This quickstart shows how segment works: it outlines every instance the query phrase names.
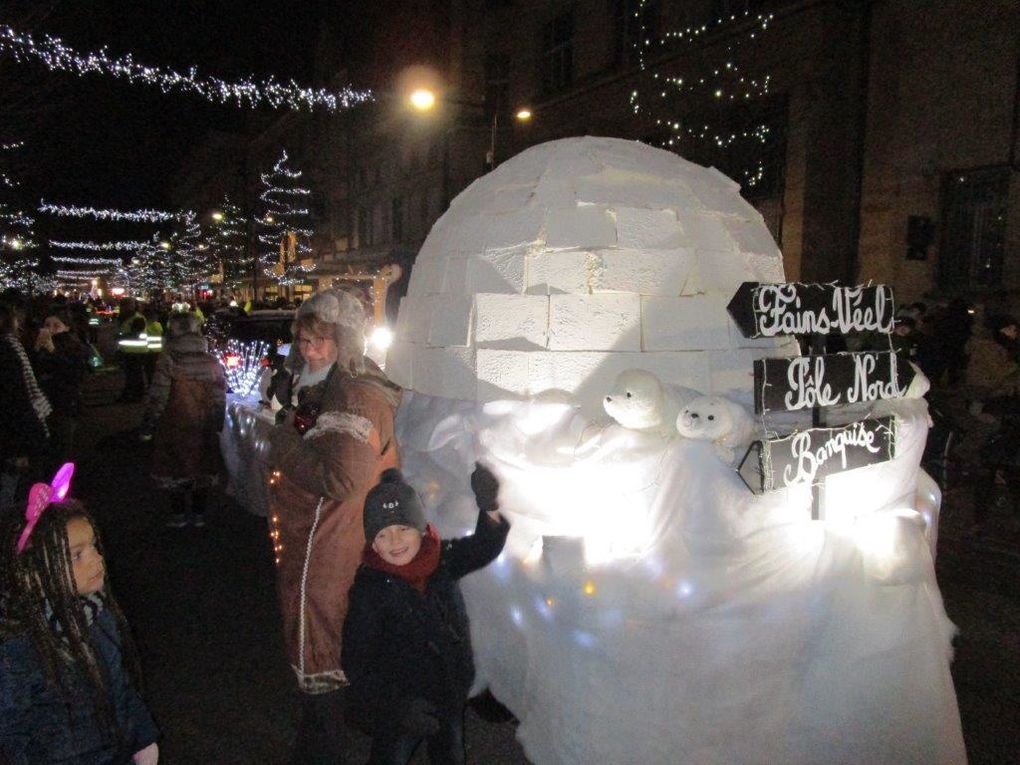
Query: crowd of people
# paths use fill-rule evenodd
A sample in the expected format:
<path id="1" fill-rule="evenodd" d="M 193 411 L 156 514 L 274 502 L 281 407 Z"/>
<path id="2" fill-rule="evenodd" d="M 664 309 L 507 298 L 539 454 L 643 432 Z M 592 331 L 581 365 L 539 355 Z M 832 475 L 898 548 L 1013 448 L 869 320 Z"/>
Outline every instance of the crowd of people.
<path id="1" fill-rule="evenodd" d="M 285 643 L 302 704 L 292 761 L 304 765 L 347 762 L 342 733 L 354 708 L 372 736 L 370 764 L 407 763 L 423 741 L 432 763 L 464 764 L 463 714 L 474 673 L 467 614 L 457 580 L 491 562 L 501 552 L 510 526 L 499 511 L 497 478 L 480 464 L 469 477 L 479 510 L 474 535 L 443 541 L 427 521 L 420 496 L 401 474 L 393 419 L 402 393 L 364 353 L 365 310 L 358 298 L 341 291 L 324 291 L 297 307 L 285 379 L 275 392 L 280 406 L 271 440 L 271 528 Z M 109 587 L 98 526 L 88 510 L 70 497 L 74 427 L 61 418 L 77 419 L 90 351 L 87 305 L 63 302 L 40 309 L 11 298 L 0 301 L 0 370 L 18 417 L 3 433 L 4 505 L 0 527 L 0 761 L 21 765 L 62 762 L 152 765 L 159 761 L 159 731 L 142 698 L 137 655 L 125 619 Z M 164 317 L 129 300 L 119 306 L 119 336 L 155 358 L 150 372 L 120 345 L 129 402 L 141 386 L 144 402 L 140 437 L 154 441 L 153 481 L 170 496 L 169 525 L 203 525 L 204 502 L 220 471 L 217 434 L 223 426 L 226 385 L 223 371 L 208 350 L 200 315 L 189 307 Z M 36 480 L 63 462 L 49 482 Z M 152 337 L 160 337 L 159 353 L 153 353 Z"/>
<path id="2" fill-rule="evenodd" d="M 290 356 L 274 389 L 279 411 L 271 434 L 270 525 L 287 656 L 301 700 L 293 763 L 345 763 L 343 730 L 355 708 L 372 733 L 370 764 L 405 764 L 424 740 L 432 763 L 464 763 L 463 712 L 474 674 L 467 617 L 457 580 L 496 558 L 510 528 L 498 509 L 498 480 L 481 464 L 469 478 L 480 511 L 473 536 L 443 541 L 426 521 L 421 498 L 402 477 L 394 420 L 402 392 L 365 353 L 365 306 L 343 291 L 323 291 L 296 307 Z M 10 763 L 157 763 L 159 732 L 139 692 L 138 662 L 127 625 L 107 582 L 99 530 L 87 509 L 67 495 L 84 380 L 95 352 L 86 301 L 30 302 L 9 294 L 0 299 L 0 374 L 8 394 L 8 427 L 2 429 L 3 513 L 0 533 L 0 752 Z M 144 306 L 126 298 L 115 316 L 125 377 L 124 401 L 144 400 L 139 434 L 153 443 L 152 480 L 168 496 L 168 526 L 203 526 L 206 500 L 222 469 L 218 436 L 223 425 L 227 385 L 222 367 L 209 352 L 201 309 L 179 302 Z M 930 311 L 920 303 L 901 308 L 892 337 L 856 337 L 856 350 L 892 350 L 918 365 L 939 393 L 956 398 L 971 418 L 971 460 L 1001 468 L 1004 447 L 997 464 L 983 456 L 1016 418 L 1020 379 L 1018 320 L 999 312 L 980 317 L 961 300 Z"/>

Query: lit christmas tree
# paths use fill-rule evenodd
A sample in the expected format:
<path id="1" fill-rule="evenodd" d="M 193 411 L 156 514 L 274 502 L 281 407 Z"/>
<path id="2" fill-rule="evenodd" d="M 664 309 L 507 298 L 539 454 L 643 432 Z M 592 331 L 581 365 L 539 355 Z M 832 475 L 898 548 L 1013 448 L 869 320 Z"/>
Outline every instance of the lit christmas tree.
<path id="1" fill-rule="evenodd" d="M 302 266 L 301 261 L 311 257 L 311 248 L 306 242 L 313 232 L 309 206 L 311 192 L 298 184 L 303 173 L 287 168 L 288 156 L 284 150 L 271 172 L 261 174 L 262 191 L 260 195 L 262 205 L 256 220 L 258 233 L 260 262 L 265 273 L 282 285 L 292 284 L 302 280 L 311 267 Z M 285 241 L 290 233 L 294 235 L 296 246 L 292 252 Z M 281 258 L 281 245 L 285 251 Z"/>
<path id="2" fill-rule="evenodd" d="M 246 221 L 241 209 L 230 201 L 229 197 L 225 196 L 222 203 L 214 216 L 215 226 L 209 239 L 212 255 L 221 270 L 225 287 L 235 284 L 250 273 L 250 265 L 247 261 Z"/>
<path id="3" fill-rule="evenodd" d="M 22 146 L 23 142 L 0 144 L 0 289 L 14 288 L 26 293 L 51 290 L 54 286 L 54 280 L 40 273 L 40 261 L 37 253 L 38 245 L 34 232 L 35 218 L 25 212 L 19 201 L 20 182 L 12 176 L 8 157 Z"/>

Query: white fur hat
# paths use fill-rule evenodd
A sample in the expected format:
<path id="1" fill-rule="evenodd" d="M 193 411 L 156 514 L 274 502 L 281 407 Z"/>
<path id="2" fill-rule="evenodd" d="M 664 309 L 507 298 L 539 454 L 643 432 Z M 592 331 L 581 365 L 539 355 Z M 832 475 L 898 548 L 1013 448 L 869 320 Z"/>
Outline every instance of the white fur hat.
<path id="1" fill-rule="evenodd" d="M 322 322 L 335 326 L 335 340 L 342 356 L 341 363 L 356 373 L 364 371 L 363 344 L 355 348 L 350 347 L 352 342 L 363 343 L 366 320 L 365 310 L 361 302 L 351 294 L 340 290 L 329 289 L 317 293 L 300 305 L 295 316 L 292 333 L 295 338 L 285 366 L 295 371 L 300 370 L 304 362 L 297 348 L 297 329 L 299 320 L 307 316 L 313 316 Z"/>
<path id="2" fill-rule="evenodd" d="M 362 304 L 352 295 L 346 292 L 338 290 L 324 290 L 314 295 L 309 299 L 301 304 L 297 311 L 296 321 L 308 315 L 313 315 L 318 319 L 323 322 L 349 328 L 360 334 L 364 333 L 365 313 Z"/>

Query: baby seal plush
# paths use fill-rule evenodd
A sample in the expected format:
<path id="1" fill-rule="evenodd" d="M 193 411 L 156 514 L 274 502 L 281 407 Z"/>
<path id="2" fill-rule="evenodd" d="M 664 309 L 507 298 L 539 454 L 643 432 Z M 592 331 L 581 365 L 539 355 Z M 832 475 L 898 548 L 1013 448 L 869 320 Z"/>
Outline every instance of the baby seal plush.
<path id="1" fill-rule="evenodd" d="M 733 463 L 736 449 L 750 442 L 754 429 L 754 422 L 748 412 L 740 405 L 724 397 L 718 396 L 702 396 L 687 404 L 680 412 L 676 419 L 675 426 L 681 436 L 696 440 L 705 440 L 714 442 L 718 455 L 727 463 Z"/>
<path id="2" fill-rule="evenodd" d="M 668 437 L 674 434 L 676 417 L 685 404 L 697 398 L 700 394 L 690 389 L 664 384 L 653 373 L 639 369 L 630 369 L 619 374 L 603 404 L 606 413 L 624 428 L 655 433 Z"/>

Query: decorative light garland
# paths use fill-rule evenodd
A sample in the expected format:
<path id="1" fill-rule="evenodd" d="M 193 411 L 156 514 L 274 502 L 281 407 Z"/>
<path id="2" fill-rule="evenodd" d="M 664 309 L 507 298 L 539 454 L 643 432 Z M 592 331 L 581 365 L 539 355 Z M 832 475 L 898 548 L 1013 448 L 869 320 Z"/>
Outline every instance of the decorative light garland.
<path id="1" fill-rule="evenodd" d="M 139 63 L 131 53 L 118 58 L 113 57 L 105 46 L 96 51 L 83 54 L 66 45 L 57 37 L 46 35 L 39 41 L 6 25 L 0 25 L 0 53 L 9 52 L 16 62 L 36 60 L 51 70 L 71 72 L 80 76 L 87 74 L 104 74 L 133 83 L 158 87 L 163 93 L 180 92 L 196 95 L 214 103 L 253 107 L 265 104 L 275 108 L 308 109 L 321 108 L 331 112 L 343 111 L 373 98 L 371 91 L 355 89 L 349 86 L 333 91 L 300 87 L 292 80 L 286 83 L 280 82 L 272 77 L 258 82 L 248 79 L 235 82 L 199 74 L 197 67 L 192 66 L 184 73 Z"/>
<path id="2" fill-rule="evenodd" d="M 122 264 L 122 258 L 104 258 L 84 257 L 62 256 L 51 256 L 51 260 L 60 263 L 90 265 L 113 265 L 118 266 Z"/>
<path id="3" fill-rule="evenodd" d="M 124 211 L 113 209 L 99 209 L 84 206 L 48 204 L 41 200 L 37 211 L 63 217 L 73 217 L 80 218 L 91 217 L 99 220 L 158 223 L 194 218 L 195 212 L 188 210 L 184 210 L 175 212 L 151 209 L 142 209 L 134 211 Z"/>
<path id="4" fill-rule="evenodd" d="M 80 270 L 58 269 L 55 275 L 61 278 L 94 278 L 103 277 L 111 274 L 114 269 L 109 268 L 105 269 L 92 269 Z"/>
<path id="5" fill-rule="evenodd" d="M 95 251 L 125 251 L 140 250 L 146 248 L 149 244 L 142 241 L 132 241 L 128 240 L 122 241 L 98 242 L 81 242 L 49 240 L 49 245 L 53 247 L 64 249 L 73 249 Z"/>

